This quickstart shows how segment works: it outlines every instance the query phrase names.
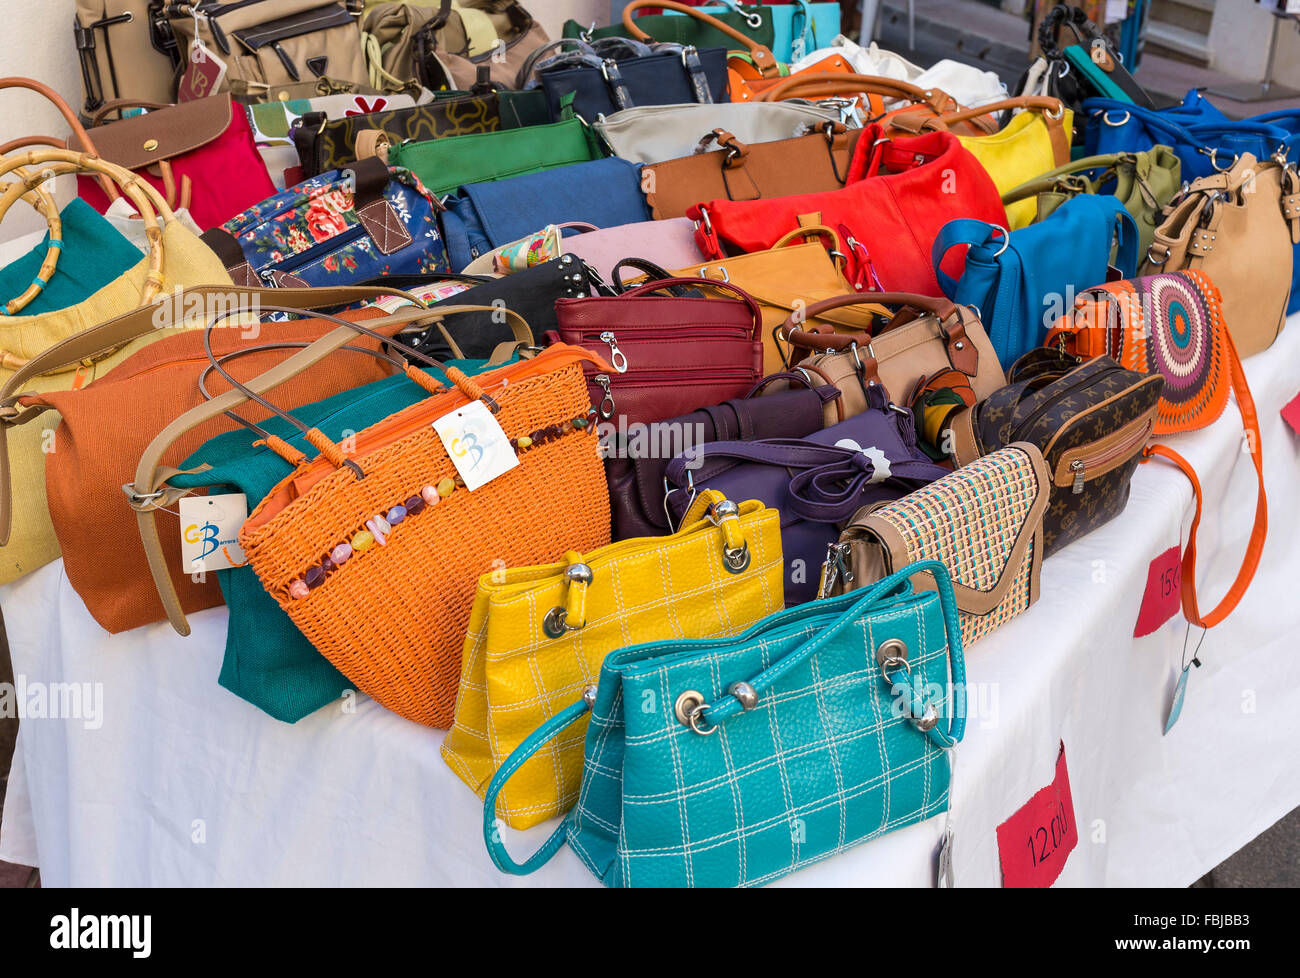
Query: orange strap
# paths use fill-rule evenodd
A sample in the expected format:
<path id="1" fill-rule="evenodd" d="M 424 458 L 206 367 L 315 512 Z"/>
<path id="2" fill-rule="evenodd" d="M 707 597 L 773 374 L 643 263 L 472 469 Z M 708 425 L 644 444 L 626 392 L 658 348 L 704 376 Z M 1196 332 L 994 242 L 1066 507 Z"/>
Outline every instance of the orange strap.
<path id="1" fill-rule="evenodd" d="M 1160 456 L 1180 467 L 1192 484 L 1195 500 L 1195 512 L 1182 562 L 1181 600 L 1184 617 L 1191 623 L 1208 629 L 1222 622 L 1235 608 L 1249 587 L 1258 565 L 1267 536 L 1267 503 L 1264 479 L 1259 424 L 1255 405 L 1238 355 L 1230 336 L 1223 330 L 1236 399 L 1242 416 L 1244 430 L 1254 439 L 1249 451 L 1258 476 L 1258 491 L 1254 522 L 1243 562 L 1231 587 L 1216 607 L 1202 618 L 1195 590 L 1196 536 L 1202 512 L 1202 489 L 1193 467 L 1178 453 L 1164 445 L 1150 445 L 1143 457 Z"/>

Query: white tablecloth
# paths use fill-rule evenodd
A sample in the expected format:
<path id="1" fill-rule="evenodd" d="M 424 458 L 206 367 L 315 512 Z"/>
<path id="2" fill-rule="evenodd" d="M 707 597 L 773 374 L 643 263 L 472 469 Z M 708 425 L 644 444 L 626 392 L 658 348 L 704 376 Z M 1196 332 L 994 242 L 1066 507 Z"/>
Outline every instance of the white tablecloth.
<path id="1" fill-rule="evenodd" d="M 1259 410 L 1270 504 L 1270 534 L 1254 585 L 1233 616 L 1205 638 L 1180 721 L 1168 737 L 1161 735 L 1187 631 L 1179 616 L 1142 640 L 1132 637 L 1151 559 L 1178 543 L 1191 517 L 1191 487 L 1178 471 L 1159 462 L 1140 467 L 1124 515 L 1044 562 L 1040 602 L 967 653 L 974 717 L 957 755 L 954 820 L 957 885 L 998 885 L 1001 879 L 995 828 L 1052 779 L 1059 742 L 1064 740 L 1080 840 L 1057 885 L 1187 885 L 1300 804 L 1300 516 L 1300 445 L 1278 412 L 1300 389 L 1300 321 L 1297 315 L 1272 349 L 1246 362 Z M 91 620 L 57 562 L 0 590 L 16 673 L 28 682 L 103 684 L 99 720 L 24 720 L 0 833 L 0 859 L 40 866 L 44 885 L 580 885 L 593 880 L 568 849 L 525 881 L 497 873 L 483 850 L 480 803 L 440 759 L 442 733 L 401 720 L 361 696 L 352 713 L 330 706 L 295 725 L 279 724 L 216 685 L 227 613 L 222 608 L 191 616 L 193 636 L 181 640 L 165 623 L 110 637 Z M 1240 415 L 1233 406 L 1214 427 L 1174 441 L 1199 472 L 1207 497 L 1200 538 L 1201 608 L 1209 609 L 1236 572 L 1252 519 L 1255 472 L 1241 449 Z M 941 817 L 900 831 L 788 878 L 791 885 L 928 885 Z M 531 850 L 551 828 L 546 826 L 506 838 L 517 856 Z"/>

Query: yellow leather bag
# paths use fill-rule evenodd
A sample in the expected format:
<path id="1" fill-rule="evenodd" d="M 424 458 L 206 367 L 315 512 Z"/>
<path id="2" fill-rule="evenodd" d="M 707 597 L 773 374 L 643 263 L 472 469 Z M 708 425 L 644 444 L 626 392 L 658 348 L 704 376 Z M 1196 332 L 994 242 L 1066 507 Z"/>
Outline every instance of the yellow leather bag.
<path id="1" fill-rule="evenodd" d="M 153 188 L 128 171 L 107 162 L 67 150 L 49 149 L 0 158 L 0 176 L 16 175 L 0 196 L 0 220 L 12 205 L 53 174 L 86 172 L 100 175 L 126 196 L 143 216 L 150 253 L 121 276 L 74 306 L 35 315 L 0 318 L 0 400 L 15 394 L 80 389 L 146 345 L 187 326 L 154 328 L 163 317 L 141 316 L 139 333 L 131 340 L 63 370 L 29 378 L 22 368 L 39 354 L 82 331 L 170 296 L 173 289 L 201 284 L 234 287 L 218 256 L 180 222 Z M 0 540 L 8 538 L 0 549 L 0 585 L 16 579 L 59 557 L 60 550 L 47 508 L 44 462 L 60 419 L 52 410 L 37 423 L 10 429 L 0 441 L 0 466 L 10 459 L 4 487 L 13 504 Z M 4 413 L 0 412 L 0 429 L 11 424 Z M 123 405 L 123 417 L 129 416 L 129 405 Z"/>
<path id="2" fill-rule="evenodd" d="M 990 175 L 999 193 L 1004 193 L 1057 167 L 1070 162 L 1070 145 L 1073 120 L 1072 114 L 1058 99 L 1042 96 L 1022 96 L 936 117 L 898 116 L 893 119 L 894 125 L 906 128 L 914 126 L 918 132 L 939 129 L 949 129 L 972 118 L 1009 109 L 1021 109 L 1003 128 L 992 134 L 976 136 L 956 134 L 963 146 L 972 153 Z M 1036 215 L 1036 205 L 1031 199 L 1007 205 L 1007 212 L 1010 229 L 1014 230 L 1032 223 Z"/>
<path id="3" fill-rule="evenodd" d="M 660 639 L 732 636 L 783 606 L 783 566 L 779 512 L 756 500 L 734 504 L 714 490 L 698 496 L 677 533 L 662 537 L 633 538 L 585 554 L 569 553 L 563 563 L 506 570 L 485 575 L 479 581 L 466 639 L 454 722 L 441 750 L 447 764 L 481 797 L 499 766 L 530 733 L 595 685 L 607 654 L 635 643 Z M 497 815 L 513 828 L 526 828 L 567 811 L 576 802 L 581 782 L 586 718 L 547 743 L 518 770 L 498 797 Z"/>

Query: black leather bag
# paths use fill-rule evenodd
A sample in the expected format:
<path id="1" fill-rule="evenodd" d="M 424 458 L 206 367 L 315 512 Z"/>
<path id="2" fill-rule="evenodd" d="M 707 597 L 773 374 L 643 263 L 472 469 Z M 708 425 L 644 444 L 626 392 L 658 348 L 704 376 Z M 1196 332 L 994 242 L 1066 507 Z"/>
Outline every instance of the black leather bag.
<path id="1" fill-rule="evenodd" d="M 734 399 L 650 426 L 650 432 L 638 441 L 636 434 L 601 432 L 601 449 L 606 459 L 606 473 L 610 491 L 614 540 L 673 533 L 665 507 L 665 471 L 674 457 L 702 442 L 779 438 L 803 438 L 824 428 L 829 406 L 841 396 L 837 388 L 829 385 L 816 388 L 794 389 L 756 398 L 757 389 L 744 399 Z M 792 383 L 803 380 L 799 375 L 775 375 L 790 379 Z M 761 387 L 775 378 L 766 378 Z"/>
<path id="2" fill-rule="evenodd" d="M 626 39 L 607 39 L 593 47 L 577 40 L 566 43 L 582 46 L 579 51 L 568 51 L 537 65 L 536 73 L 547 99 L 552 121 L 560 120 L 563 101 L 572 93 L 574 113 L 591 123 L 599 116 L 637 106 L 695 103 L 718 103 L 730 101 L 726 48 L 697 49 L 675 45 L 648 45 Z"/>
<path id="3" fill-rule="evenodd" d="M 534 337 L 541 338 L 546 331 L 556 331 L 555 301 L 560 298 L 584 298 L 594 294 L 610 294 L 597 274 L 575 255 L 566 255 L 501 278 L 461 274 L 433 274 L 385 277 L 370 284 L 407 289 L 435 281 L 461 281 L 473 283 L 469 289 L 433 304 L 502 306 L 519 314 L 529 323 Z M 484 359 L 490 358 L 499 344 L 513 341 L 513 332 L 503 317 L 488 313 L 464 313 L 457 321 L 456 342 L 465 358 Z M 440 332 L 435 328 L 423 332 L 402 334 L 398 338 L 402 345 L 439 360 L 451 358 L 453 353 Z"/>

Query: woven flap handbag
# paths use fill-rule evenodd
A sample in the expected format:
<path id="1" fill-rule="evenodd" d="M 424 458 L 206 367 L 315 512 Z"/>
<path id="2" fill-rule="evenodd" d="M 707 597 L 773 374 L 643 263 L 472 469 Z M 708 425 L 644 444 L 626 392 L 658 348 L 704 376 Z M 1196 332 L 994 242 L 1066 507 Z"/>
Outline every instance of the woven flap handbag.
<path id="1" fill-rule="evenodd" d="M 863 506 L 878 501 L 895 499 L 950 472 L 930 459 L 918 448 L 912 411 L 889 405 L 879 385 L 869 389 L 868 409 L 840 423 L 803 437 L 703 442 L 692 446 L 669 462 L 664 479 L 665 507 L 675 523 L 680 522 L 700 491 L 711 488 L 733 499 L 746 494 L 780 510 L 786 604 L 792 606 L 815 598 L 817 591 L 817 572 L 829 544 L 837 540 L 841 526 Z"/>
<path id="2" fill-rule="evenodd" d="M 855 149 L 871 148 L 860 171 L 862 177 L 840 190 L 759 200 L 716 199 L 691 208 L 687 216 L 698 222 L 697 239 L 707 258 L 716 259 L 730 252 L 753 252 L 771 248 L 778 239 L 799 227 L 799 215 L 821 213 L 821 223 L 836 229 L 849 248 L 847 278 L 868 283 L 874 291 L 908 292 L 934 296 L 943 295 L 930 262 L 930 246 L 948 220 L 970 218 L 1005 226 L 1006 213 L 991 177 L 951 132 L 939 132 L 889 141 L 877 125 L 864 128 Z M 949 266 L 960 273 L 960 263 Z"/>
<path id="3" fill-rule="evenodd" d="M 751 145 L 793 138 L 828 122 L 844 122 L 843 114 L 837 106 L 797 103 L 732 102 L 709 104 L 688 104 L 636 107 L 614 113 L 592 123 L 593 127 L 615 155 L 633 162 L 655 164 L 693 155 L 702 135 L 721 129 L 734 135 L 738 141 Z"/>
<path id="4" fill-rule="evenodd" d="M 230 291 L 230 280 L 213 254 L 185 227 L 153 188 L 119 166 L 64 149 L 45 148 L 12 154 L 0 161 L 0 177 L 11 176 L 0 199 L 0 219 L 21 199 L 56 174 L 93 172 L 135 207 L 142 217 L 148 253 L 122 275 L 72 306 L 39 314 L 4 316 L 0 323 L 0 504 L 0 583 L 15 579 L 57 558 L 60 553 L 46 502 L 45 460 L 57 425 L 56 415 L 45 414 L 40 423 L 25 425 L 40 413 L 20 406 L 19 397 L 81 388 L 148 344 L 170 334 L 176 324 L 167 317 L 171 302 L 153 303 L 162 292 L 204 282 L 221 294 Z"/>
<path id="5" fill-rule="evenodd" d="M 1195 180 L 1165 209 L 1141 270 L 1145 274 L 1197 269 L 1212 281 L 1222 296 L 1224 322 L 1241 357 L 1248 357 L 1270 347 L 1284 326 L 1292 287 L 1294 255 L 1300 251 L 1300 172 L 1293 166 L 1244 154 L 1230 170 Z"/>
<path id="6" fill-rule="evenodd" d="M 490 857 L 501 871 L 524 876 L 546 864 L 566 842 L 599 881 L 610 887 L 760 886 L 898 828 L 944 813 L 949 804 L 950 751 L 965 731 L 965 666 L 952 585 L 942 564 L 927 560 L 862 591 L 774 613 L 733 638 L 661 641 L 625 648 L 606 657 L 597 685 L 536 729 L 504 764 L 487 787 L 483 833 Z M 590 712 L 578 803 L 536 854 L 519 864 L 507 852 L 495 815 L 497 796 L 523 762 Z M 920 573 L 933 575 L 937 590 L 914 590 L 908 577 Z"/>
<path id="7" fill-rule="evenodd" d="M 1008 233 L 1005 226 L 961 219 L 946 224 L 933 242 L 931 252 L 934 269 L 944 294 L 959 304 L 977 308 L 999 359 L 1008 365 L 1042 343 L 1047 330 L 1077 293 L 1115 277 L 1110 268 L 1115 267 L 1121 276 L 1132 277 L 1139 261 L 1137 225 L 1118 199 L 1109 195 L 1080 195 L 1062 204 L 1047 220 Z M 952 249 L 969 245 L 961 278 L 956 280 L 941 267 Z"/>
<path id="8" fill-rule="evenodd" d="M 1181 164 L 1170 147 L 1156 146 L 1146 151 L 1083 158 L 1042 173 L 1002 194 L 1011 219 L 1013 205 L 1024 201 L 1032 204 L 1026 220 L 1012 219 L 1011 230 L 1046 219 L 1066 201 L 1080 194 L 1108 193 L 1119 199 L 1137 224 L 1139 255 L 1145 255 L 1152 242 L 1161 209 L 1171 201 L 1180 188 Z"/>
<path id="9" fill-rule="evenodd" d="M 354 284 L 380 275 L 447 271 L 448 265 L 437 218 L 440 206 L 413 173 L 370 157 L 344 170 L 328 171 L 270 197 L 203 235 L 203 240 L 220 257 L 237 285 L 295 288 Z"/>
<path id="10" fill-rule="evenodd" d="M 1044 557 L 1120 515 L 1128 501 L 1130 480 L 1151 438 L 1164 381 L 1160 375 L 1126 369 L 1106 355 L 1085 361 L 1054 349 L 1037 348 L 1018 360 L 1008 373 L 1008 385 L 971 407 L 957 410 L 945 426 L 951 428 L 951 456 L 959 467 L 1015 442 L 1030 442 L 1039 448 L 1051 474 L 1051 503 L 1044 517 Z"/>
<path id="11" fill-rule="evenodd" d="M 1255 404 L 1231 334 L 1226 325 L 1219 290 L 1202 271 L 1150 275 L 1133 280 L 1108 283 L 1078 296 L 1074 310 L 1060 319 L 1048 335 L 1046 344 L 1081 358 L 1108 356 L 1129 370 L 1159 375 L 1165 380 L 1153 428 L 1156 436 L 1196 430 L 1214 423 L 1226 409 L 1230 390 L 1241 413 L 1247 451 L 1259 479 L 1254 523 L 1241 568 L 1228 592 L 1212 610 L 1201 615 L 1195 588 L 1196 537 L 1201 515 L 1201 488 L 1194 469 L 1181 454 L 1164 444 L 1149 445 L 1144 457 L 1161 456 L 1179 467 L 1192 484 L 1197 507 L 1183 556 L 1181 594 L 1183 614 L 1190 623 L 1209 628 L 1226 618 L 1244 595 L 1254 575 L 1267 535 L 1267 507 L 1259 423 Z"/>
<path id="12" fill-rule="evenodd" d="M 1041 454 L 1033 444 L 1020 442 L 986 455 L 901 498 L 858 510 L 837 541 L 828 548 L 821 575 L 820 597 L 868 587 L 919 562 L 938 561 L 950 574 L 959 615 L 963 647 L 971 644 L 1028 608 L 1038 597 L 1043 547 L 1043 517 L 1049 501 L 1051 478 Z"/>
<path id="13" fill-rule="evenodd" d="M 321 454 L 312 460 L 295 453 L 298 464 L 252 511 L 239 533 L 239 543 L 267 591 L 322 654 L 378 703 L 416 722 L 445 727 L 451 722 L 463 642 L 477 578 L 504 560 L 507 566 L 551 562 L 572 548 L 587 552 L 609 542 L 609 505 L 582 365 L 600 359 L 586 351 L 559 344 L 536 356 L 471 379 L 455 368 L 445 372 L 452 385 L 338 443 L 317 432 L 307 438 Z M 184 415 L 157 442 L 233 408 L 290 377 L 368 329 L 349 322 L 285 361 L 279 368 Z M 137 494 L 157 484 L 156 447 L 150 447 L 137 470 Z M 158 581 L 171 622 L 181 631 L 187 627 L 166 580 Z M 476 483 L 491 446 L 505 471 L 484 483 Z M 458 467 L 433 424 L 459 426 L 460 434 L 447 439 L 457 448 Z M 528 346 L 531 336 L 517 313 L 505 312 L 520 328 L 519 341 Z M 399 314 L 416 320 L 428 310 Z M 412 380 L 434 382 L 414 370 Z"/>
<path id="14" fill-rule="evenodd" d="M 616 426 L 647 424 L 683 415 L 698 407 L 744 396 L 762 377 L 761 312 L 753 298 L 736 286 L 704 279 L 671 278 L 652 281 L 614 297 L 594 296 L 583 299 L 560 299 L 555 303 L 559 340 L 598 352 L 613 369 L 597 368 L 604 360 L 593 359 L 586 368 L 592 405 L 597 405 L 600 419 Z M 655 293 L 679 287 L 706 287 L 716 294 L 697 297 Z"/>
<path id="15" fill-rule="evenodd" d="M 482 798 L 493 775 L 534 729 L 569 705 L 596 681 L 605 656 L 630 644 L 662 638 L 691 639 L 733 635 L 782 607 L 779 513 L 757 501 L 734 503 L 716 494 L 702 494 L 676 534 L 627 540 L 587 553 L 566 553 L 563 563 L 507 569 L 480 578 L 466 640 L 454 722 L 441 751 L 455 773 Z M 585 724 L 577 723 L 524 764 L 507 789 L 498 795 L 497 814 L 513 828 L 526 828 L 568 811 L 578 798 Z"/>
<path id="16" fill-rule="evenodd" d="M 845 295 L 810 303 L 776 328 L 774 338 L 790 348 L 784 355 L 790 367 L 815 383 L 832 384 L 842 391 L 844 417 L 851 417 L 867 408 L 869 387 L 880 386 L 895 404 L 913 406 L 924 391 L 939 387 L 959 389 L 968 404 L 989 395 L 1006 383 L 1001 365 L 975 309 L 945 300 L 904 293 L 866 293 Z M 854 331 L 841 322 L 837 328 L 818 324 L 819 320 L 851 307 L 883 309 L 889 318 L 883 328 Z M 769 393 L 786 388 L 780 383 L 768 387 Z"/>
<path id="17" fill-rule="evenodd" d="M 642 186 L 655 219 L 683 217 L 693 205 L 713 199 L 751 200 L 830 191 L 842 188 L 848 178 L 849 164 L 862 129 L 849 129 L 837 121 L 828 121 L 792 138 L 755 144 L 745 143 L 724 128 L 715 128 L 705 134 L 691 155 L 657 164 L 647 164 L 642 171 Z"/>

